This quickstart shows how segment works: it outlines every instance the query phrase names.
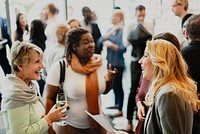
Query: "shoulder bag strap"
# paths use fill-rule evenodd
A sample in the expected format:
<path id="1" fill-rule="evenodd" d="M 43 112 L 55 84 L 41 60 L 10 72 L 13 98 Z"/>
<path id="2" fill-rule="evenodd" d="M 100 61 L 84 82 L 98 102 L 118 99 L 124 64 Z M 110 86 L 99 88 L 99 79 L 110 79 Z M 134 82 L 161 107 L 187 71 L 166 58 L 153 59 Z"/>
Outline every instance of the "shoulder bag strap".
<path id="1" fill-rule="evenodd" d="M 66 61 L 63 60 L 59 61 L 60 65 L 60 81 L 59 79 L 60 86 L 60 90 L 63 90 L 63 85 L 65 77 L 65 62 Z"/>

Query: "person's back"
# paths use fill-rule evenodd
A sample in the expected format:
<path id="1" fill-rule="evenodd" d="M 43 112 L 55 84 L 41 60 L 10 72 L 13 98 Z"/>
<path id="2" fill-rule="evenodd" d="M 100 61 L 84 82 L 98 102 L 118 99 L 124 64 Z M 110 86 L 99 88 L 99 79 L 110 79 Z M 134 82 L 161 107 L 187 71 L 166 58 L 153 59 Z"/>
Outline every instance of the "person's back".
<path id="1" fill-rule="evenodd" d="M 42 49 L 43 51 L 43 53 L 46 47 L 45 43 L 46 37 L 44 33 L 44 26 L 41 20 L 37 19 L 33 20 L 31 23 L 30 38 L 30 42 L 36 45 Z"/>
<path id="2" fill-rule="evenodd" d="M 8 31 L 6 19 L 0 16 L 0 56 L 1 58 L 0 63 L 1 73 L 3 73 L 2 75 L 10 74 L 11 72 L 11 67 L 9 63 L 9 61 L 7 57 L 6 45 L 8 44 L 8 45 L 11 49 L 11 39 Z M 1 92 L 0 94 L 0 102 L 1 100 Z M 0 80 L 2 83 L 3 84 L 2 80 Z M 0 84 L 1 86 L 1 82 Z"/>
<path id="3" fill-rule="evenodd" d="M 55 31 L 57 26 L 59 23 L 59 22 L 56 17 L 59 12 L 59 9 L 52 3 L 51 3 L 47 5 L 46 8 L 47 21 L 47 25 L 45 29 L 45 34 L 47 38 L 45 42 L 46 46 L 46 48 L 54 46 L 57 41 L 56 39 L 56 35 Z"/>
<path id="4" fill-rule="evenodd" d="M 101 54 L 102 48 L 102 43 L 101 45 L 98 41 L 101 36 L 101 33 L 97 23 L 96 24 L 93 20 L 92 22 L 92 12 L 89 7 L 83 7 L 82 10 L 82 14 L 84 18 L 83 22 L 82 20 L 81 22 L 81 26 L 89 31 L 92 35 L 94 39 L 95 45 L 95 53 L 100 54 Z"/>
<path id="5" fill-rule="evenodd" d="M 197 83 L 197 91 L 199 94 L 200 90 L 200 59 L 199 61 L 200 53 L 200 14 L 196 15 L 194 15 L 187 20 L 186 23 L 186 35 L 188 36 L 189 40 L 190 41 L 188 46 L 184 47 L 182 50 L 182 54 L 187 64 L 189 69 L 189 73 L 193 80 L 194 79 Z M 200 132 L 199 126 L 200 124 L 200 111 L 195 115 L 194 120 L 193 130 L 193 134 L 199 134 Z"/>
<path id="6" fill-rule="evenodd" d="M 146 41 L 151 38 L 154 30 L 153 25 L 149 24 L 151 23 L 145 23 L 146 9 L 143 5 L 138 5 L 135 10 L 135 15 L 137 19 L 137 22 L 129 24 L 125 29 L 123 36 L 123 41 L 125 46 L 131 45 L 132 46 L 131 59 L 131 86 L 129 95 L 128 99 L 127 110 L 127 114 L 128 124 L 127 131 L 132 131 L 133 127 L 132 122 L 134 109 L 136 105 L 135 101 L 136 91 L 139 84 L 140 77 L 141 73 L 141 68 L 138 62 L 139 60 L 142 56 L 143 55 L 146 44 Z"/>

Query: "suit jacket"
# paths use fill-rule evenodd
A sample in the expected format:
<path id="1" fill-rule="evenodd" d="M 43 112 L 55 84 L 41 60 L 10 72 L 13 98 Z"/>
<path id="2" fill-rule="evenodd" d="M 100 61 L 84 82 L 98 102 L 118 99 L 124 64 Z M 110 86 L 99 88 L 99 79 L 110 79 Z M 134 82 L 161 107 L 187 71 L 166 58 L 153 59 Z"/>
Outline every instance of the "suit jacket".
<path id="1" fill-rule="evenodd" d="M 6 52 L 6 48 L 5 45 L 8 44 L 11 49 L 11 40 L 10 36 L 8 32 L 6 19 L 2 17 L 0 17 L 0 23 L 2 34 L 2 38 L 7 39 L 7 42 L 4 43 L 2 48 L 0 50 L 0 59 L 1 57 L 0 64 L 1 66 L 4 71 L 5 74 L 11 73 L 11 68 L 8 61 Z"/>
<path id="2" fill-rule="evenodd" d="M 10 34 L 8 32 L 7 26 L 7 22 L 5 18 L 1 17 L 0 18 L 0 24 L 2 32 L 2 38 L 8 39 L 7 40 L 6 44 L 5 42 L 4 45 L 8 44 L 10 48 L 11 46 L 11 41 Z"/>
<path id="3" fill-rule="evenodd" d="M 99 38 L 101 37 L 101 33 L 99 28 L 97 24 L 93 22 L 91 23 L 92 29 L 92 35 L 94 39 L 95 45 L 95 53 L 100 54 L 101 54 L 102 48 L 102 44 L 98 42 Z"/>
<path id="4" fill-rule="evenodd" d="M 171 85 L 168 85 L 161 87 L 160 91 L 157 94 L 154 102 L 149 108 L 145 121 L 144 134 L 192 134 L 193 116 L 193 112 L 192 108 L 190 104 L 184 100 L 184 96 L 179 92 L 178 91 L 174 93 L 174 89 Z"/>
<path id="5" fill-rule="evenodd" d="M 199 61 L 200 53 L 200 41 L 191 41 L 188 46 L 187 46 L 182 49 L 182 53 L 183 57 L 185 60 L 189 68 L 189 74 L 191 75 L 192 79 L 194 79 L 197 83 L 198 92 L 200 92 L 200 59 Z"/>

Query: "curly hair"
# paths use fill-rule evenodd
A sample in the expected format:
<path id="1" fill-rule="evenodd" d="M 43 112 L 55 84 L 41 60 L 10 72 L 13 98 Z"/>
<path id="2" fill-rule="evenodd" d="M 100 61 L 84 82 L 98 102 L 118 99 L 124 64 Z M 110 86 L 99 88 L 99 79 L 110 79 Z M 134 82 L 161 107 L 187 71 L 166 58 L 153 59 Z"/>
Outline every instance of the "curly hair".
<path id="1" fill-rule="evenodd" d="M 65 51 L 64 57 L 65 56 L 67 61 L 70 66 L 71 62 L 72 54 L 73 52 L 75 55 L 75 50 L 72 48 L 77 48 L 79 45 L 81 38 L 82 35 L 88 33 L 89 33 L 89 31 L 85 29 L 81 28 L 76 28 L 78 29 L 73 29 L 68 32 L 66 36 L 66 40 Z"/>

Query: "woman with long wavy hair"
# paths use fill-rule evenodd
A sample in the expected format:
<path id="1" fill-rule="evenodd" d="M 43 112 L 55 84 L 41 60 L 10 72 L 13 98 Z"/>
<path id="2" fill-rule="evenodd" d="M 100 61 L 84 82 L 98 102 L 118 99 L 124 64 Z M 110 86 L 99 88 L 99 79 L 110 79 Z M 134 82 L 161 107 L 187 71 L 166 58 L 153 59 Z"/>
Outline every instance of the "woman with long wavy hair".
<path id="1" fill-rule="evenodd" d="M 154 41 L 148 41 L 144 54 L 144 56 L 140 59 L 139 63 L 141 64 L 143 77 L 144 78 L 151 81 L 152 83 L 146 96 L 145 103 L 149 108 L 145 121 L 144 134 L 153 134 L 168 133 L 187 134 L 191 134 L 192 132 L 193 119 L 193 115 L 198 109 L 200 105 L 200 101 L 198 100 L 196 83 L 189 77 L 187 73 L 188 67 L 177 48 L 169 42 L 165 40 L 158 39 Z"/>

